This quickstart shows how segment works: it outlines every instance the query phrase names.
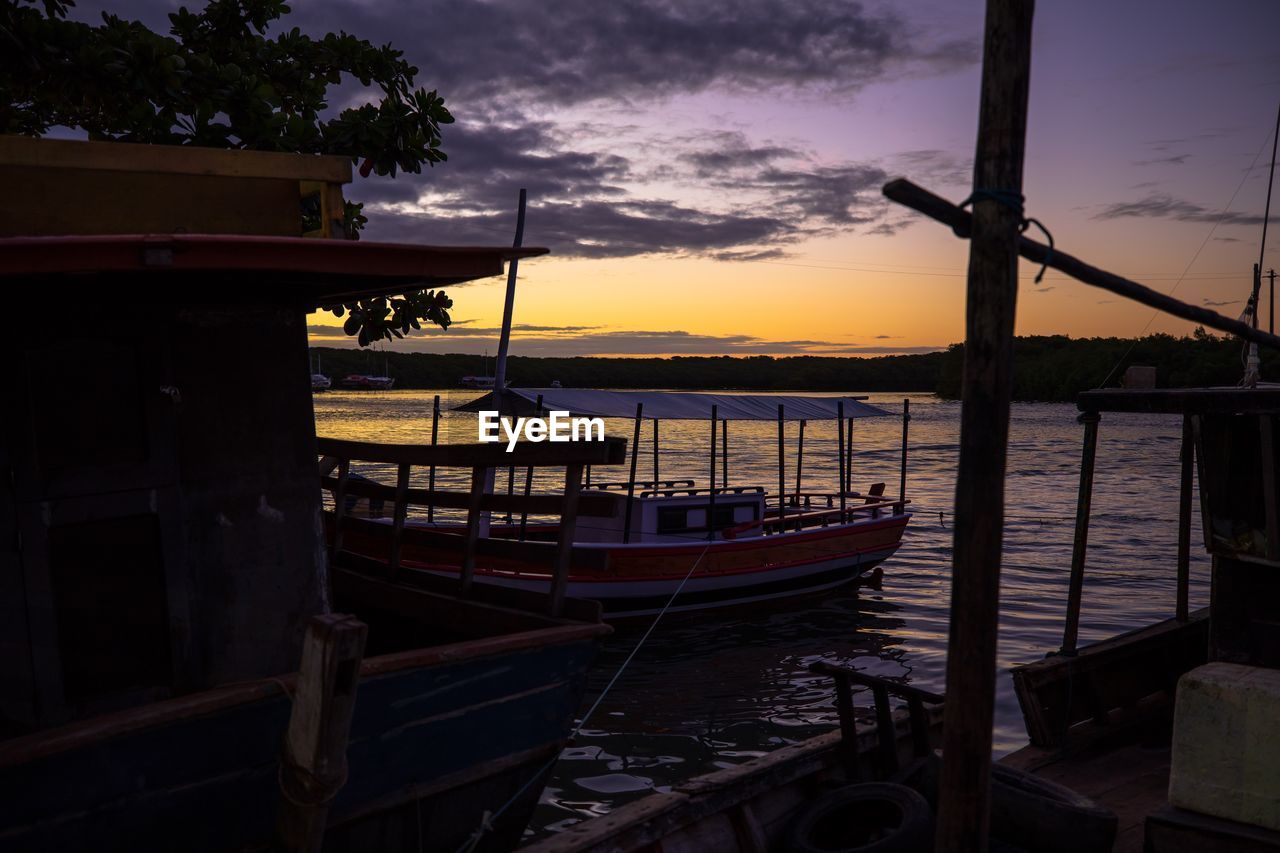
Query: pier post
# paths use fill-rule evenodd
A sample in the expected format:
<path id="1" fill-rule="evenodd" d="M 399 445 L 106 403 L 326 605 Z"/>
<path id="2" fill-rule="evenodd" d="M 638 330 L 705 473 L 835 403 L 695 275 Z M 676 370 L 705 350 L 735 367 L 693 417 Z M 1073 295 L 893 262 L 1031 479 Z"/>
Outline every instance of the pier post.
<path id="1" fill-rule="evenodd" d="M 519 541 L 525 541 L 527 533 L 528 512 L 527 508 L 522 510 L 521 514 L 518 537 Z M 534 466 L 527 466 L 523 495 L 527 498 L 531 495 L 532 483 L 534 472 Z M 536 399 L 535 408 L 535 414 L 539 416 L 543 415 L 543 395 L 539 394 Z"/>
<path id="2" fill-rule="evenodd" d="M 1175 615 L 1177 620 L 1185 622 L 1189 617 L 1189 580 L 1190 540 L 1192 517 L 1192 495 L 1195 445 L 1191 419 L 1184 415 L 1182 437 L 1179 504 L 1178 549 L 1177 556 L 1177 583 Z"/>
<path id="3" fill-rule="evenodd" d="M 658 488 L 660 483 L 659 446 L 659 419 L 654 417 L 653 424 L 653 473 L 654 489 Z"/>
<path id="4" fill-rule="evenodd" d="M 1012 343 L 1017 290 L 1018 246 L 1034 0 L 987 0 L 979 124 L 974 173 L 973 222 L 968 273 L 959 464 L 956 483 L 954 551 L 947 664 L 944 742 L 935 848 L 938 853 L 976 853 L 987 849 L 990 814 L 990 789 L 1005 478 L 1013 361 Z"/>
<path id="5" fill-rule="evenodd" d="M 728 463 L 728 433 L 727 428 L 728 420 L 724 418 L 721 422 L 721 461 L 722 479 L 721 486 L 727 488 L 729 484 Z"/>
<path id="6" fill-rule="evenodd" d="M 804 436 L 807 420 L 801 419 L 799 423 L 798 451 L 797 456 L 796 487 L 795 489 L 798 502 L 802 487 L 803 452 L 804 446 Z"/>
<path id="7" fill-rule="evenodd" d="M 1063 641 L 1060 653 L 1064 655 L 1074 655 L 1076 651 L 1079 625 L 1083 583 L 1086 558 L 1097 441 L 1098 424 L 1101 418 L 1099 412 L 1084 412 L 1077 418 L 1084 426 L 1084 432 L 1074 538 Z"/>

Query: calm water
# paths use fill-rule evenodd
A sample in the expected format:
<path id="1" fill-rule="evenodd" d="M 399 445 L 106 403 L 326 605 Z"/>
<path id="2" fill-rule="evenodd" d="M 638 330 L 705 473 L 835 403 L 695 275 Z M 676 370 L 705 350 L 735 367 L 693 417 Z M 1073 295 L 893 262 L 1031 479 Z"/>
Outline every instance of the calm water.
<path id="1" fill-rule="evenodd" d="M 830 683 L 807 672 L 808 665 L 821 658 L 942 691 L 945 673 L 952 515 L 960 404 L 912 394 L 908 489 L 915 513 L 899 553 L 885 564 L 883 587 L 780 603 L 744 614 L 665 617 L 558 763 L 534 821 L 535 833 L 553 830 L 693 776 L 731 765 L 832 728 L 836 720 Z M 1101 425 L 1081 634 L 1083 644 L 1173 615 L 1180 425 L 1175 419 L 1133 415 L 1106 415 Z M 1040 658 L 1060 645 L 1082 432 L 1073 405 L 1015 403 L 1011 428 L 1001 600 L 999 664 L 1003 669 Z M 427 442 L 430 438 L 432 392 L 403 391 L 386 393 L 329 392 L 315 399 L 319 435 L 393 442 Z M 730 482 L 777 488 L 777 431 L 774 423 L 729 423 Z M 855 421 L 854 487 L 885 481 L 896 490 L 901 424 L 898 417 Z M 706 481 L 709 425 L 665 421 L 661 427 L 661 475 Z M 803 484 L 806 490 L 835 489 L 835 423 L 806 427 Z M 998 751 L 1011 751 L 1027 742 L 1009 676 L 998 682 L 995 741 Z M 610 638 L 596 664 L 584 710 L 599 696 L 640 636 L 632 630 Z M 1192 606 L 1208 603 L 1207 567 L 1198 524 L 1193 524 Z M 445 413 L 441 441 L 475 441 L 474 415 Z M 794 487 L 796 423 L 787 424 L 787 484 Z M 872 394 L 870 401 L 900 415 L 903 395 Z M 475 391 L 440 391 L 445 409 L 471 400 Z M 648 426 L 641 438 L 640 472 L 652 473 Z M 630 421 L 608 421 L 609 434 L 631 437 Z M 626 479 L 621 467 L 607 478 Z"/>

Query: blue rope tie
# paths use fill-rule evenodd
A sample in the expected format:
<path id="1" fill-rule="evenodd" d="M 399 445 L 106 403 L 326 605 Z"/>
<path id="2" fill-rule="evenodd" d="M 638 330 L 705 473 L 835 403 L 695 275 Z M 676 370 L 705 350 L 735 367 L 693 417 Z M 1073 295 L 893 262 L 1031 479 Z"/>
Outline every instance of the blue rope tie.
<path id="1" fill-rule="evenodd" d="M 1014 211 L 1019 216 L 1019 232 L 1024 233 L 1031 225 L 1035 225 L 1044 235 L 1048 244 L 1047 251 L 1040 270 L 1033 281 L 1038 285 L 1043 279 L 1054 253 L 1054 241 L 1050 232 L 1038 219 L 1026 217 L 1024 211 L 1025 198 L 1022 194 L 1008 190 L 980 189 L 974 190 L 958 207 L 963 209 L 978 201 L 985 200 L 995 201 Z"/>

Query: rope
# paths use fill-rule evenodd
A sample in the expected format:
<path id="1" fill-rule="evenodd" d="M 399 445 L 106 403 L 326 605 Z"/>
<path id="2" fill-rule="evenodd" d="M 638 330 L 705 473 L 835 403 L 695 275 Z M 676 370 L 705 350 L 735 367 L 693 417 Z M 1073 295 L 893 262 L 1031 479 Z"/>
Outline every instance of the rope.
<path id="1" fill-rule="evenodd" d="M 682 592 L 689 579 L 701 563 L 712 543 L 708 540 L 687 573 L 614 674 L 606 686 L 569 735 L 569 741 L 579 734 L 656 628 L 659 622 Z M 560 758 L 556 754 L 534 774 L 495 812 L 485 811 L 477 828 L 463 845 L 459 847 L 457 853 L 472 853 L 486 832 L 493 830 L 493 822 L 500 818 L 528 789 L 532 784 L 550 770 Z"/>
<path id="2" fill-rule="evenodd" d="M 1045 236 L 1048 247 L 1041 269 L 1034 278 L 1035 285 L 1041 283 L 1052 259 L 1054 251 L 1054 240 L 1051 234 L 1039 219 L 1026 217 L 1024 211 L 1025 198 L 1022 194 L 1009 190 L 979 188 L 974 190 L 967 198 L 958 205 L 962 209 L 979 201 L 986 200 L 994 201 L 1014 211 L 1019 217 L 1019 233 L 1025 233 L 1031 225 L 1035 225 Z M 957 229 L 957 236 L 964 236 L 959 234 Z"/>

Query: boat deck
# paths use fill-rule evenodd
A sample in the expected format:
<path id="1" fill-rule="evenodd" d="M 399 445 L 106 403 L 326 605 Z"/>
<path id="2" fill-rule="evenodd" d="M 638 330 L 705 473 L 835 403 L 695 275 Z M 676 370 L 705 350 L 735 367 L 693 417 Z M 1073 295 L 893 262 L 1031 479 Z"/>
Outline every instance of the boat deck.
<path id="1" fill-rule="evenodd" d="M 1065 754 L 1058 750 L 1028 746 L 1002 759 L 1003 763 L 1064 786 L 1092 799 L 1116 813 L 1118 822 L 1114 853 L 1142 853 L 1144 846 L 1144 825 L 1146 817 L 1167 801 L 1170 765 L 1170 750 L 1168 744 L 1154 745 L 1135 743 L 1119 747 L 1101 747 Z"/>

